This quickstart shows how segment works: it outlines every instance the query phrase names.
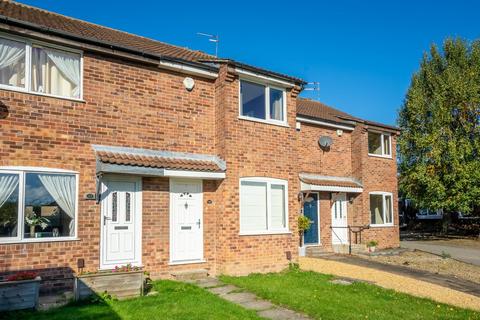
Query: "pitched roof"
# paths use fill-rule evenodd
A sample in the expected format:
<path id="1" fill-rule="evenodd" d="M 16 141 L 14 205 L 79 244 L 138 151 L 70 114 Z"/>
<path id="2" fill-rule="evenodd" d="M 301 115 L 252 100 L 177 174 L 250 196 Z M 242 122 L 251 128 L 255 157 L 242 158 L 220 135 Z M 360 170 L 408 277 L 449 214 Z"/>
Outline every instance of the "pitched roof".
<path id="1" fill-rule="evenodd" d="M 135 148 L 128 148 L 109 146 L 101 146 L 95 145 L 94 148 L 97 160 L 103 163 L 110 164 L 130 166 L 152 168 L 178 170 L 213 172 L 225 172 L 225 167 L 221 160 L 215 156 L 174 152 L 155 150 L 151 150 Z"/>
<path id="2" fill-rule="evenodd" d="M 115 44 L 133 49 L 138 51 L 157 55 L 161 55 L 191 61 L 196 61 L 199 59 L 210 59 L 215 57 L 200 51 L 192 50 L 187 48 L 176 46 L 147 38 L 91 23 L 23 4 L 11 1 L 0 0 L 0 15 L 7 18 L 27 22 L 45 28 L 67 33 L 92 40 L 107 43 Z"/>
<path id="3" fill-rule="evenodd" d="M 323 120 L 334 123 L 341 124 L 352 124 L 352 122 L 359 122 L 367 124 L 372 126 L 384 128 L 395 131 L 401 130 L 397 127 L 363 119 L 355 117 L 349 114 L 334 108 L 326 105 L 321 102 L 309 99 L 301 98 L 297 98 L 297 116 L 301 116 L 305 117 L 318 119 Z"/>
<path id="4" fill-rule="evenodd" d="M 354 119 L 356 118 L 348 114 L 337 109 L 330 107 L 326 105 L 321 102 L 313 100 L 301 98 L 297 98 L 297 115 L 315 118 L 338 123 L 344 123 L 348 122 L 344 119 L 356 120 Z"/>
<path id="5" fill-rule="evenodd" d="M 217 63 L 226 62 L 236 65 L 249 68 L 261 73 L 277 77 L 287 79 L 304 85 L 304 81 L 298 78 L 267 70 L 245 64 L 229 59 L 220 59 L 204 52 L 173 45 L 114 29 L 77 19 L 27 5 L 8 0 L 0 0 L 0 23 L 13 23 L 22 24 L 23 27 L 39 28 L 41 32 L 57 33 L 63 37 L 70 37 L 81 42 L 92 42 L 96 44 L 100 44 L 109 48 L 113 47 L 119 50 L 126 50 L 131 51 L 138 55 L 151 55 L 156 58 L 157 57 L 179 59 L 185 62 L 195 63 L 198 66 L 210 68 Z"/>

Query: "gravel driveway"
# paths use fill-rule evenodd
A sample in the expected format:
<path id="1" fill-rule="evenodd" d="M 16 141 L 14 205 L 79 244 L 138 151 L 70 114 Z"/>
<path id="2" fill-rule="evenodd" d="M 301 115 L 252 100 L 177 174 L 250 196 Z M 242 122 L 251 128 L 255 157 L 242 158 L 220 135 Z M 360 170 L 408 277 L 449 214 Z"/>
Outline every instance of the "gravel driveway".
<path id="1" fill-rule="evenodd" d="M 447 253 L 454 259 L 465 262 L 480 266 L 480 241 L 468 240 L 468 242 L 463 241 L 449 240 L 433 240 L 429 241 L 401 241 L 401 247 L 411 249 L 416 249 L 440 255 L 444 252 Z"/>
<path id="2" fill-rule="evenodd" d="M 420 297 L 428 298 L 439 302 L 480 311 L 480 297 L 469 294 L 420 280 L 372 268 L 354 265 L 339 261 L 316 258 L 300 257 L 299 262 L 300 268 L 304 270 L 330 274 L 342 277 L 361 280 L 373 283 L 379 286 Z"/>

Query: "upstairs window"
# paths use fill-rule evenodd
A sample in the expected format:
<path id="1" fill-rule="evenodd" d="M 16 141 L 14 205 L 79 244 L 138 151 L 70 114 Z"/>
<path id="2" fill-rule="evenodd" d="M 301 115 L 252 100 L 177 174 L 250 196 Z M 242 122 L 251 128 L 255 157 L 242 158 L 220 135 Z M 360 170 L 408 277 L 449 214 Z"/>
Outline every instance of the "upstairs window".
<path id="1" fill-rule="evenodd" d="M 22 42 L 1 38 L 0 39 L 0 84 L 6 86 L 21 88 L 25 88 L 26 66 L 26 44 Z"/>
<path id="2" fill-rule="evenodd" d="M 81 53 L 42 45 L 26 39 L 0 37 L 0 87 L 61 97 L 81 99 Z"/>
<path id="3" fill-rule="evenodd" d="M 391 136 L 388 134 L 368 131 L 368 151 L 370 155 L 386 157 L 391 157 Z"/>
<path id="4" fill-rule="evenodd" d="M 241 79 L 240 86 L 240 95 L 241 105 L 240 116 L 246 118 L 275 123 L 286 124 L 286 115 L 285 90 L 276 88 L 270 86 L 247 81 Z"/>

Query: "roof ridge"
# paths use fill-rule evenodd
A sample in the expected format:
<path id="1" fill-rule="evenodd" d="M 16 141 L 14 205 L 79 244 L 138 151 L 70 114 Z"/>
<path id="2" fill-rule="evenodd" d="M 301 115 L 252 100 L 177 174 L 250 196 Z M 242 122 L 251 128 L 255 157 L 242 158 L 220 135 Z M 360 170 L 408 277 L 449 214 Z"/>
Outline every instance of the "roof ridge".
<path id="1" fill-rule="evenodd" d="M 188 51 L 200 53 L 210 57 L 215 57 L 205 52 L 200 50 L 191 49 L 187 47 L 183 47 L 181 46 L 168 43 L 155 39 L 140 35 L 114 28 L 84 20 L 55 12 L 51 11 L 41 8 L 26 4 L 12 0 L 0 0 L 0 1 L 4 2 L 8 2 L 27 8 L 43 12 L 47 14 L 59 16 L 68 19 L 88 24 L 100 28 L 108 29 L 112 31 L 119 32 L 131 36 L 145 39 L 146 40 L 159 43 L 163 45 L 169 46 Z"/>

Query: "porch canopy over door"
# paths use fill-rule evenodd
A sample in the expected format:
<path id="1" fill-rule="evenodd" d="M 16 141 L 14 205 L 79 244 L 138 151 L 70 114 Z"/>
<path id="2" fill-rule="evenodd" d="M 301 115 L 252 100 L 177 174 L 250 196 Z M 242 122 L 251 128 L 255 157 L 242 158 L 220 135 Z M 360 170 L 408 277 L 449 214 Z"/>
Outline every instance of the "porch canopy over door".
<path id="1" fill-rule="evenodd" d="M 98 145 L 92 145 L 96 158 L 97 188 L 97 201 L 99 201 L 100 187 L 100 180 L 103 174 L 121 174 L 141 176 L 148 176 L 217 180 L 225 178 L 226 165 L 225 161 L 214 155 L 176 152 L 136 148 Z"/>
<path id="2" fill-rule="evenodd" d="M 363 193 L 363 187 L 360 181 L 352 177 L 347 177 L 329 176 L 306 173 L 300 173 L 299 177 L 301 182 L 301 191 L 307 192 L 310 191 L 340 192 L 351 193 Z"/>
<path id="3" fill-rule="evenodd" d="M 97 174 L 108 173 L 129 174 L 143 176 L 178 177 L 205 179 L 225 179 L 226 163 L 218 157 L 214 155 L 174 152 L 161 150 L 157 150 L 123 147 L 92 145 L 96 156 L 96 160 Z"/>

